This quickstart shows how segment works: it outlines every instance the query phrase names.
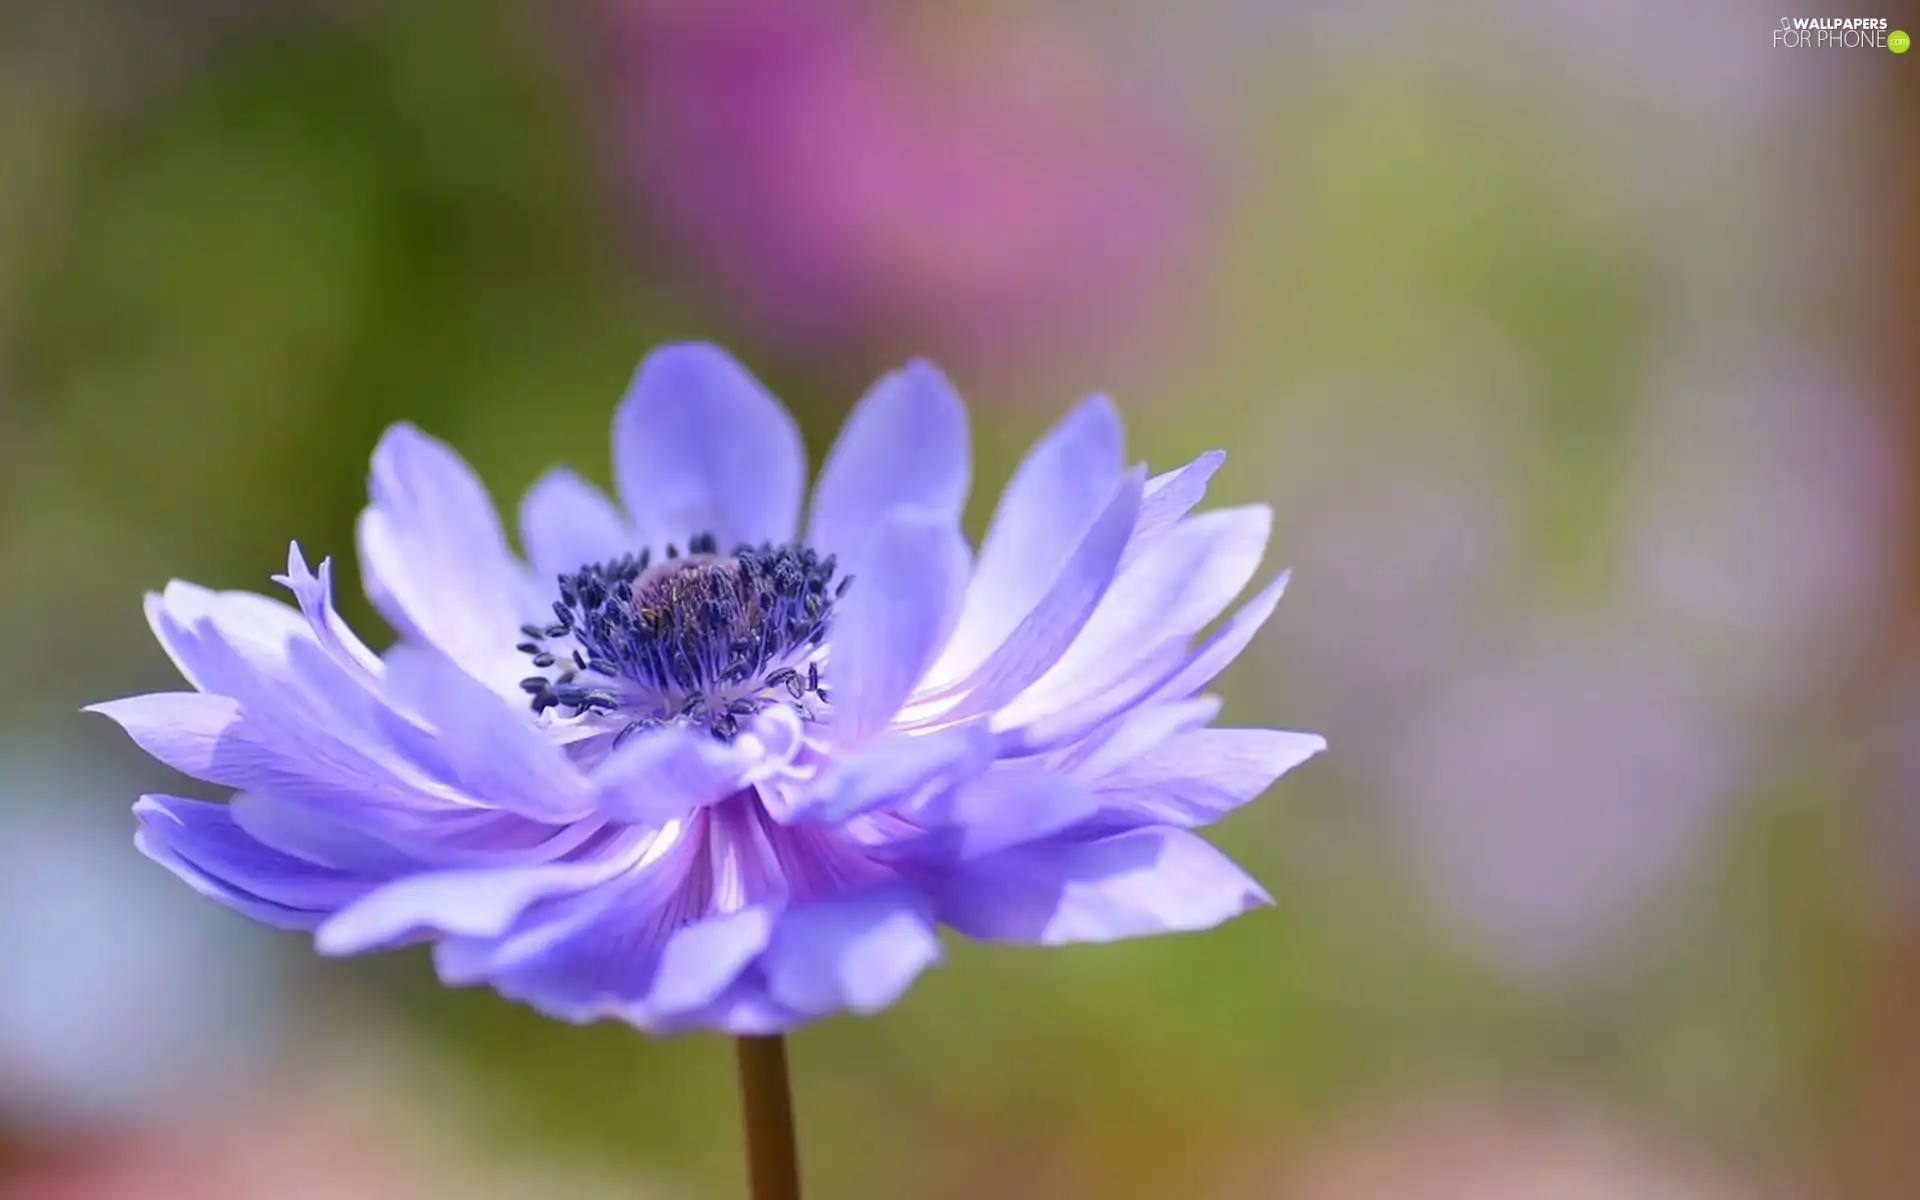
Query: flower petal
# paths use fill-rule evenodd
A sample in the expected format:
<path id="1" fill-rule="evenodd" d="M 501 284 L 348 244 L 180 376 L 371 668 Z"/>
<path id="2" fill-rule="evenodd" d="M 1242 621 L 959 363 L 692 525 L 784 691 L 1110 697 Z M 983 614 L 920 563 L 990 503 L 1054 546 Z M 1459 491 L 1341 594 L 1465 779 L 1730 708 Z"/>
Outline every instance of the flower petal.
<path id="1" fill-rule="evenodd" d="M 162 795 L 146 795 L 135 804 L 133 812 L 140 824 L 135 843 L 142 853 L 166 867 L 200 893 L 254 919 L 281 929 L 314 929 L 335 910 L 358 899 L 381 881 L 372 877 L 317 866 L 264 847 L 239 829 L 225 805 Z"/>
<path id="2" fill-rule="evenodd" d="M 759 903 L 722 913 L 709 912 L 714 878 L 701 852 L 703 839 L 683 834 L 674 851 L 560 910 L 552 921 L 536 922 L 491 948 L 472 944 L 435 957 L 444 977 L 454 983 L 486 978 L 503 993 L 563 1019 L 580 1022 L 613 1016 L 641 1028 L 660 1028 L 716 1002 L 765 949 L 773 923 L 773 909 Z"/>
<path id="3" fill-rule="evenodd" d="M 778 815 L 786 823 L 804 822 L 838 824 L 877 809 L 906 803 L 934 791 L 953 787 L 984 772 L 992 761 L 995 740 L 982 722 L 918 734 L 895 734 L 866 745 L 858 754 L 829 766 L 788 811 Z"/>
<path id="4" fill-rule="evenodd" d="M 481 685 L 443 656 L 426 647 L 401 646 L 388 656 L 388 692 L 395 705 L 423 721 L 425 727 L 390 709 L 383 713 L 385 732 L 406 757 L 436 778 L 476 801 L 541 821 L 563 824 L 594 813 L 595 791 L 558 746 L 535 725 L 531 714 Z"/>
<path id="5" fill-rule="evenodd" d="M 624 1008 L 622 1015 L 642 1028 L 707 1005 L 728 988 L 767 946 L 774 926 L 772 911 L 763 906 L 756 906 L 682 927 L 669 935 L 660 950 L 650 985 L 636 1002 Z"/>
<path id="6" fill-rule="evenodd" d="M 1316 735 L 1268 729 L 1201 729 L 1185 732 L 1097 779 L 1092 786 L 1102 806 L 1140 824 L 1158 824 L 1189 828 L 1208 824 L 1267 790 L 1281 775 L 1326 749 L 1325 739 Z"/>
<path id="7" fill-rule="evenodd" d="M 686 816 L 699 808 L 715 804 L 746 785 L 756 764 L 754 756 L 736 744 L 723 744 L 710 737 L 672 725 L 633 735 L 596 770 L 592 779 L 598 793 L 596 811 L 611 820 L 655 827 Z"/>
<path id="8" fill-rule="evenodd" d="M 1264 504 L 1210 512 L 1177 525 L 1119 576 L 1072 646 L 1043 678 L 1005 709 L 996 722 L 1016 725 L 1050 712 L 1060 712 L 1114 689 L 1123 677 L 1134 674 L 1145 650 L 1196 633 L 1243 589 L 1257 567 L 1271 527 L 1271 512 Z"/>
<path id="9" fill-rule="evenodd" d="M 1289 582 L 1290 572 L 1282 571 L 1271 583 L 1227 620 L 1206 642 L 1162 691 L 1168 698 L 1182 698 L 1191 695 L 1207 685 L 1239 656 L 1271 615 Z"/>
<path id="10" fill-rule="evenodd" d="M 1057 768 L 1083 780 L 1097 779 L 1142 755 L 1178 734 L 1207 725 L 1219 712 L 1222 702 L 1216 697 L 1205 696 L 1157 703 L 1148 702 L 1122 715 L 1062 754 L 1055 764 Z"/>
<path id="11" fill-rule="evenodd" d="M 889 853 L 922 862 L 982 859 L 1008 849 L 1050 838 L 1099 815 L 1103 806 L 1086 787 L 1074 780 L 1047 770 L 1001 770 L 933 796 L 927 803 L 910 808 L 904 815 L 927 830 L 925 837 L 899 839 L 887 848 Z"/>
<path id="12" fill-rule="evenodd" d="M 1002 643 L 967 677 L 939 691 L 960 693 L 956 702 L 946 703 L 938 692 L 906 718 L 922 718 L 922 713 L 945 720 L 995 711 L 1048 673 L 1078 637 L 1106 595 L 1132 531 L 1140 497 L 1141 473 L 1131 472 L 1123 476 L 1109 504 L 1092 525 L 1049 587 Z"/>
<path id="13" fill-rule="evenodd" d="M 271 687 L 304 690 L 304 683 L 292 666 L 292 646 L 315 641 L 311 629 L 300 612 L 268 597 L 237 591 L 216 592 L 175 579 L 160 593 L 146 595 L 145 612 L 154 634 L 183 676 L 199 690 L 233 696 L 262 680 Z"/>
<path id="14" fill-rule="evenodd" d="M 1140 655 L 1106 690 L 1093 692 L 1071 703 L 1017 725 L 1008 722 L 1003 712 L 990 722 L 997 734 L 997 751 L 1003 759 L 1014 759 L 1069 750 L 1076 743 L 1096 736 L 1163 691 L 1166 685 L 1183 668 L 1189 657 L 1184 641 L 1176 638 Z"/>
<path id="15" fill-rule="evenodd" d="M 966 587 L 969 557 L 964 539 L 952 518 L 906 510 L 890 514 L 867 549 L 861 575 L 841 602 L 834 622 L 829 662 L 833 709 L 830 732 L 836 746 L 857 744 L 885 727 L 899 711 L 939 651 L 951 628 Z"/>
<path id="16" fill-rule="evenodd" d="M 358 536 L 364 582 L 375 607 L 407 638 L 432 643 L 466 671 L 499 690 L 511 692 L 525 662 L 513 651 L 514 631 L 532 612 L 529 584 L 509 552 L 496 511 L 481 482 L 454 450 L 405 423 L 390 428 L 374 452 L 370 482 L 371 503 L 360 518 Z"/>
<path id="17" fill-rule="evenodd" d="M 241 593 L 215 593 L 176 582 L 161 596 L 148 597 L 148 613 L 158 636 L 189 678 L 210 691 L 207 701 L 174 694 L 113 702 L 95 709 L 122 723 L 140 744 L 187 774 L 224 785 L 306 797 L 348 807 L 443 805 L 460 799 L 400 757 L 378 728 L 381 702 L 318 643 L 301 615 L 265 598 Z"/>
<path id="18" fill-rule="evenodd" d="M 322 559 L 317 576 L 310 572 L 296 541 L 290 545 L 286 574 L 273 576 L 274 580 L 291 590 L 317 641 L 347 672 L 371 687 L 377 684 L 385 672 L 382 662 L 345 623 L 334 608 L 330 559 Z"/>
<path id="19" fill-rule="evenodd" d="M 756 964 L 745 969 L 729 988 L 708 1005 L 651 1023 L 647 1028 L 657 1035 L 667 1035 L 696 1030 L 712 1030 L 732 1036 L 764 1035 L 787 1032 L 807 1022 L 811 1017 L 780 1004 L 770 995 L 764 974 Z"/>
<path id="20" fill-rule="evenodd" d="M 392 879 L 422 869 L 421 860 L 378 837 L 373 831 L 337 809 L 264 793 L 241 791 L 226 806 L 233 821 L 240 830 L 267 848 L 320 866 Z"/>
<path id="21" fill-rule="evenodd" d="M 599 854 L 581 860 L 538 865 L 427 872 L 400 878 L 366 894 L 330 918 L 317 932 L 316 948 L 325 955 L 350 955 L 405 944 L 427 936 L 497 937 L 507 932 L 527 909 L 535 904 L 588 891 L 637 866 L 648 845 L 646 835 L 625 832 L 609 840 Z"/>
<path id="22" fill-rule="evenodd" d="M 1122 467 L 1123 434 L 1120 419 L 1108 398 L 1094 395 L 1076 407 L 1032 448 L 1016 470 L 996 507 L 968 590 L 965 609 L 932 678 L 944 682 L 960 678 L 986 658 L 1033 608 L 1113 497 Z"/>
<path id="23" fill-rule="evenodd" d="M 871 1013 L 892 1005 L 922 971 L 940 959 L 941 949 L 924 896 L 904 888 L 878 890 L 798 907 L 783 915 L 761 964 L 772 999 L 780 1005 L 811 1017 L 842 1011 Z"/>
<path id="24" fill-rule="evenodd" d="M 661 347 L 643 361 L 613 421 L 614 470 L 619 492 L 645 544 L 681 541 L 711 531 L 725 547 L 740 542 L 784 541 L 793 535 L 804 483 L 805 461 L 798 428 L 779 402 L 738 362 L 711 344 L 684 344 Z"/>
<path id="25" fill-rule="evenodd" d="M 1188 464 L 1150 479 L 1145 490 L 1138 523 L 1123 566 L 1129 565 L 1178 523 L 1204 496 L 1208 482 L 1225 460 L 1224 451 L 1214 450 L 1203 454 Z"/>
<path id="26" fill-rule="evenodd" d="M 876 382 L 853 410 L 825 462 L 814 493 L 807 540 L 819 553 L 837 553 L 856 576 L 862 574 L 861 556 L 889 512 L 901 507 L 919 509 L 957 521 L 965 504 L 972 470 L 966 409 L 946 378 L 928 363 L 916 361 Z"/>
<path id="27" fill-rule="evenodd" d="M 350 805 L 299 794 L 243 791 L 230 803 L 235 822 L 250 835 L 271 848 L 324 865 L 354 865 L 385 876 L 424 870 L 544 864 L 574 851 L 600 833 L 603 825 L 589 821 L 559 826 L 535 822 L 501 810 L 469 807 Z"/>
<path id="28" fill-rule="evenodd" d="M 242 743 L 240 705 L 230 698 L 197 692 L 147 694 L 94 704 L 82 710 L 114 720 L 146 754 L 194 779 L 230 786 L 246 786 L 238 781 L 252 773 L 233 759 L 258 752 Z"/>
<path id="29" fill-rule="evenodd" d="M 1021 847 L 944 876 L 937 884 L 939 919 L 969 937 L 1053 945 L 1080 942 L 1100 942 L 1145 935 L 1209 928 L 1269 900 L 1263 888 L 1202 839 L 1178 829 L 1151 826 L 1092 841 L 1060 841 Z"/>
<path id="30" fill-rule="evenodd" d="M 522 543 L 539 587 L 553 587 L 561 574 L 571 574 L 583 566 L 606 561 L 636 549 L 640 544 L 616 506 L 596 487 L 565 467 L 551 469 L 534 484 L 521 501 L 519 516 Z"/>

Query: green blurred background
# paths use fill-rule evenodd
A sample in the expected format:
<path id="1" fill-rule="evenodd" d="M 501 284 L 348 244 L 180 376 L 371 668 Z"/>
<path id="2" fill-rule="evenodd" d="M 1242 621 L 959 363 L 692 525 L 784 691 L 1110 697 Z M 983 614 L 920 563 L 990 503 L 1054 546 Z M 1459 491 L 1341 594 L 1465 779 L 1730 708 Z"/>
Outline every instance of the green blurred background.
<path id="1" fill-rule="evenodd" d="M 1230 451 L 1215 502 L 1270 501 L 1295 590 L 1226 683 L 1227 721 L 1318 730 L 1334 748 L 1216 832 L 1273 890 L 1277 906 L 1201 936 L 1048 952 L 960 945 L 891 1012 L 807 1028 L 792 1045 L 810 1182 L 817 1197 L 1695 1198 L 1912 1196 L 1920 1149 L 1920 548 L 1916 123 L 1920 54 L 1770 45 L 1780 14 L 1754 4 L 1213 0 L 971 4 L 659 0 L 385 5 L 307 0 L 0 0 L 0 620 L 0 838 L 0 1194 L 39 1197 L 727 1196 L 740 1193 L 735 1098 L 725 1042 L 550 1024 L 487 993 L 439 989 L 422 954 L 337 963 L 201 902 L 132 851 L 126 807 L 141 790 L 185 788 L 76 708 L 173 679 L 140 618 L 139 595 L 173 577 L 266 591 L 292 537 L 351 579 L 367 452 L 387 423 L 408 418 L 459 447 L 504 504 L 556 460 L 606 480 L 606 421 L 638 357 L 661 340 L 711 338 L 743 356 L 798 413 L 816 463 L 864 383 L 911 354 L 941 363 L 971 402 L 978 456 L 974 533 L 1022 448 L 1082 394 L 1108 390 L 1128 416 L 1132 452 L 1163 469 L 1215 445 Z M 349 581 L 348 619 L 381 628 Z"/>

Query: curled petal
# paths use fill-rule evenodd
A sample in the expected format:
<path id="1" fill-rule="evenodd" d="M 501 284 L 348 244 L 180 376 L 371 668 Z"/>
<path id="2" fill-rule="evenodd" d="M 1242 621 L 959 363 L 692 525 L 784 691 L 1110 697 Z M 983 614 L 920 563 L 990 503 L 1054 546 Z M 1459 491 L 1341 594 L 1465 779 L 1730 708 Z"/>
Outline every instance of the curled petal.
<path id="1" fill-rule="evenodd" d="M 350 629 L 334 608 L 330 559 L 322 559 L 317 576 L 310 572 L 296 541 L 290 545 L 287 572 L 273 579 L 291 590 L 317 641 L 341 666 L 343 670 L 370 686 L 376 685 L 384 673 L 382 661 Z"/>
<path id="2" fill-rule="evenodd" d="M 316 929 L 333 911 L 356 900 L 382 881 L 366 874 L 323 867 L 266 848 L 238 828 L 227 806 L 162 795 L 143 796 L 132 810 L 139 823 L 135 846 L 202 894 L 259 921 L 280 928 L 302 930 Z"/>

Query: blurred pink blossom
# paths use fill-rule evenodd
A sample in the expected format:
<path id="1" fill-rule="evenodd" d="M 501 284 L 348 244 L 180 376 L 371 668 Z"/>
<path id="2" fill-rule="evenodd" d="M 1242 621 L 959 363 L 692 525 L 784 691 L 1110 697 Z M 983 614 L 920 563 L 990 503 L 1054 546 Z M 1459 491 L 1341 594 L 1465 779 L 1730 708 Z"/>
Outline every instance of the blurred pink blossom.
<path id="1" fill-rule="evenodd" d="M 1682 871 L 1736 783 L 1740 764 L 1729 737 L 1676 684 L 1672 673 L 1622 639 L 1558 632 L 1463 677 L 1412 723 L 1390 768 L 1392 802 L 1403 819 L 1414 857 L 1446 919 L 1493 952 L 1498 963 L 1524 975 L 1560 973 L 1602 952 Z"/>
<path id="2" fill-rule="evenodd" d="M 668 244 L 685 252 L 737 314 L 772 336 L 803 342 L 898 338 L 936 356 L 1033 351 L 1066 339 L 1128 327 L 1165 299 L 1195 247 L 1202 190 L 1195 158 L 1068 28 L 996 13 L 971 37 L 944 30 L 936 45 L 916 39 L 897 8 L 851 0 L 801 5 L 769 0 L 615 0 L 608 6 L 613 150 L 625 190 L 647 210 Z"/>

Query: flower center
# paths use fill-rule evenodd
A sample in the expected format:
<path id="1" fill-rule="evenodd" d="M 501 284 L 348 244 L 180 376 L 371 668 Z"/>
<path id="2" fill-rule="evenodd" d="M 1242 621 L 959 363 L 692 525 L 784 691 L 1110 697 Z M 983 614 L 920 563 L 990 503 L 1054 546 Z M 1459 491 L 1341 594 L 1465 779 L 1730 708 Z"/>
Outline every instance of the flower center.
<path id="1" fill-rule="evenodd" d="M 552 709 L 603 716 L 618 723 L 620 737 L 670 722 L 705 728 L 723 742 L 736 736 L 740 719 L 785 702 L 807 720 L 819 720 L 830 697 L 819 679 L 818 653 L 826 637 L 834 603 L 849 587 L 851 576 L 835 581 L 836 561 L 799 543 L 743 545 L 722 556 L 712 534 L 692 538 L 685 556 L 671 544 L 657 563 L 648 551 L 586 566 L 559 578 L 554 625 L 521 627 L 527 639 L 518 646 L 540 670 L 558 669 L 522 680 L 536 714 Z"/>

